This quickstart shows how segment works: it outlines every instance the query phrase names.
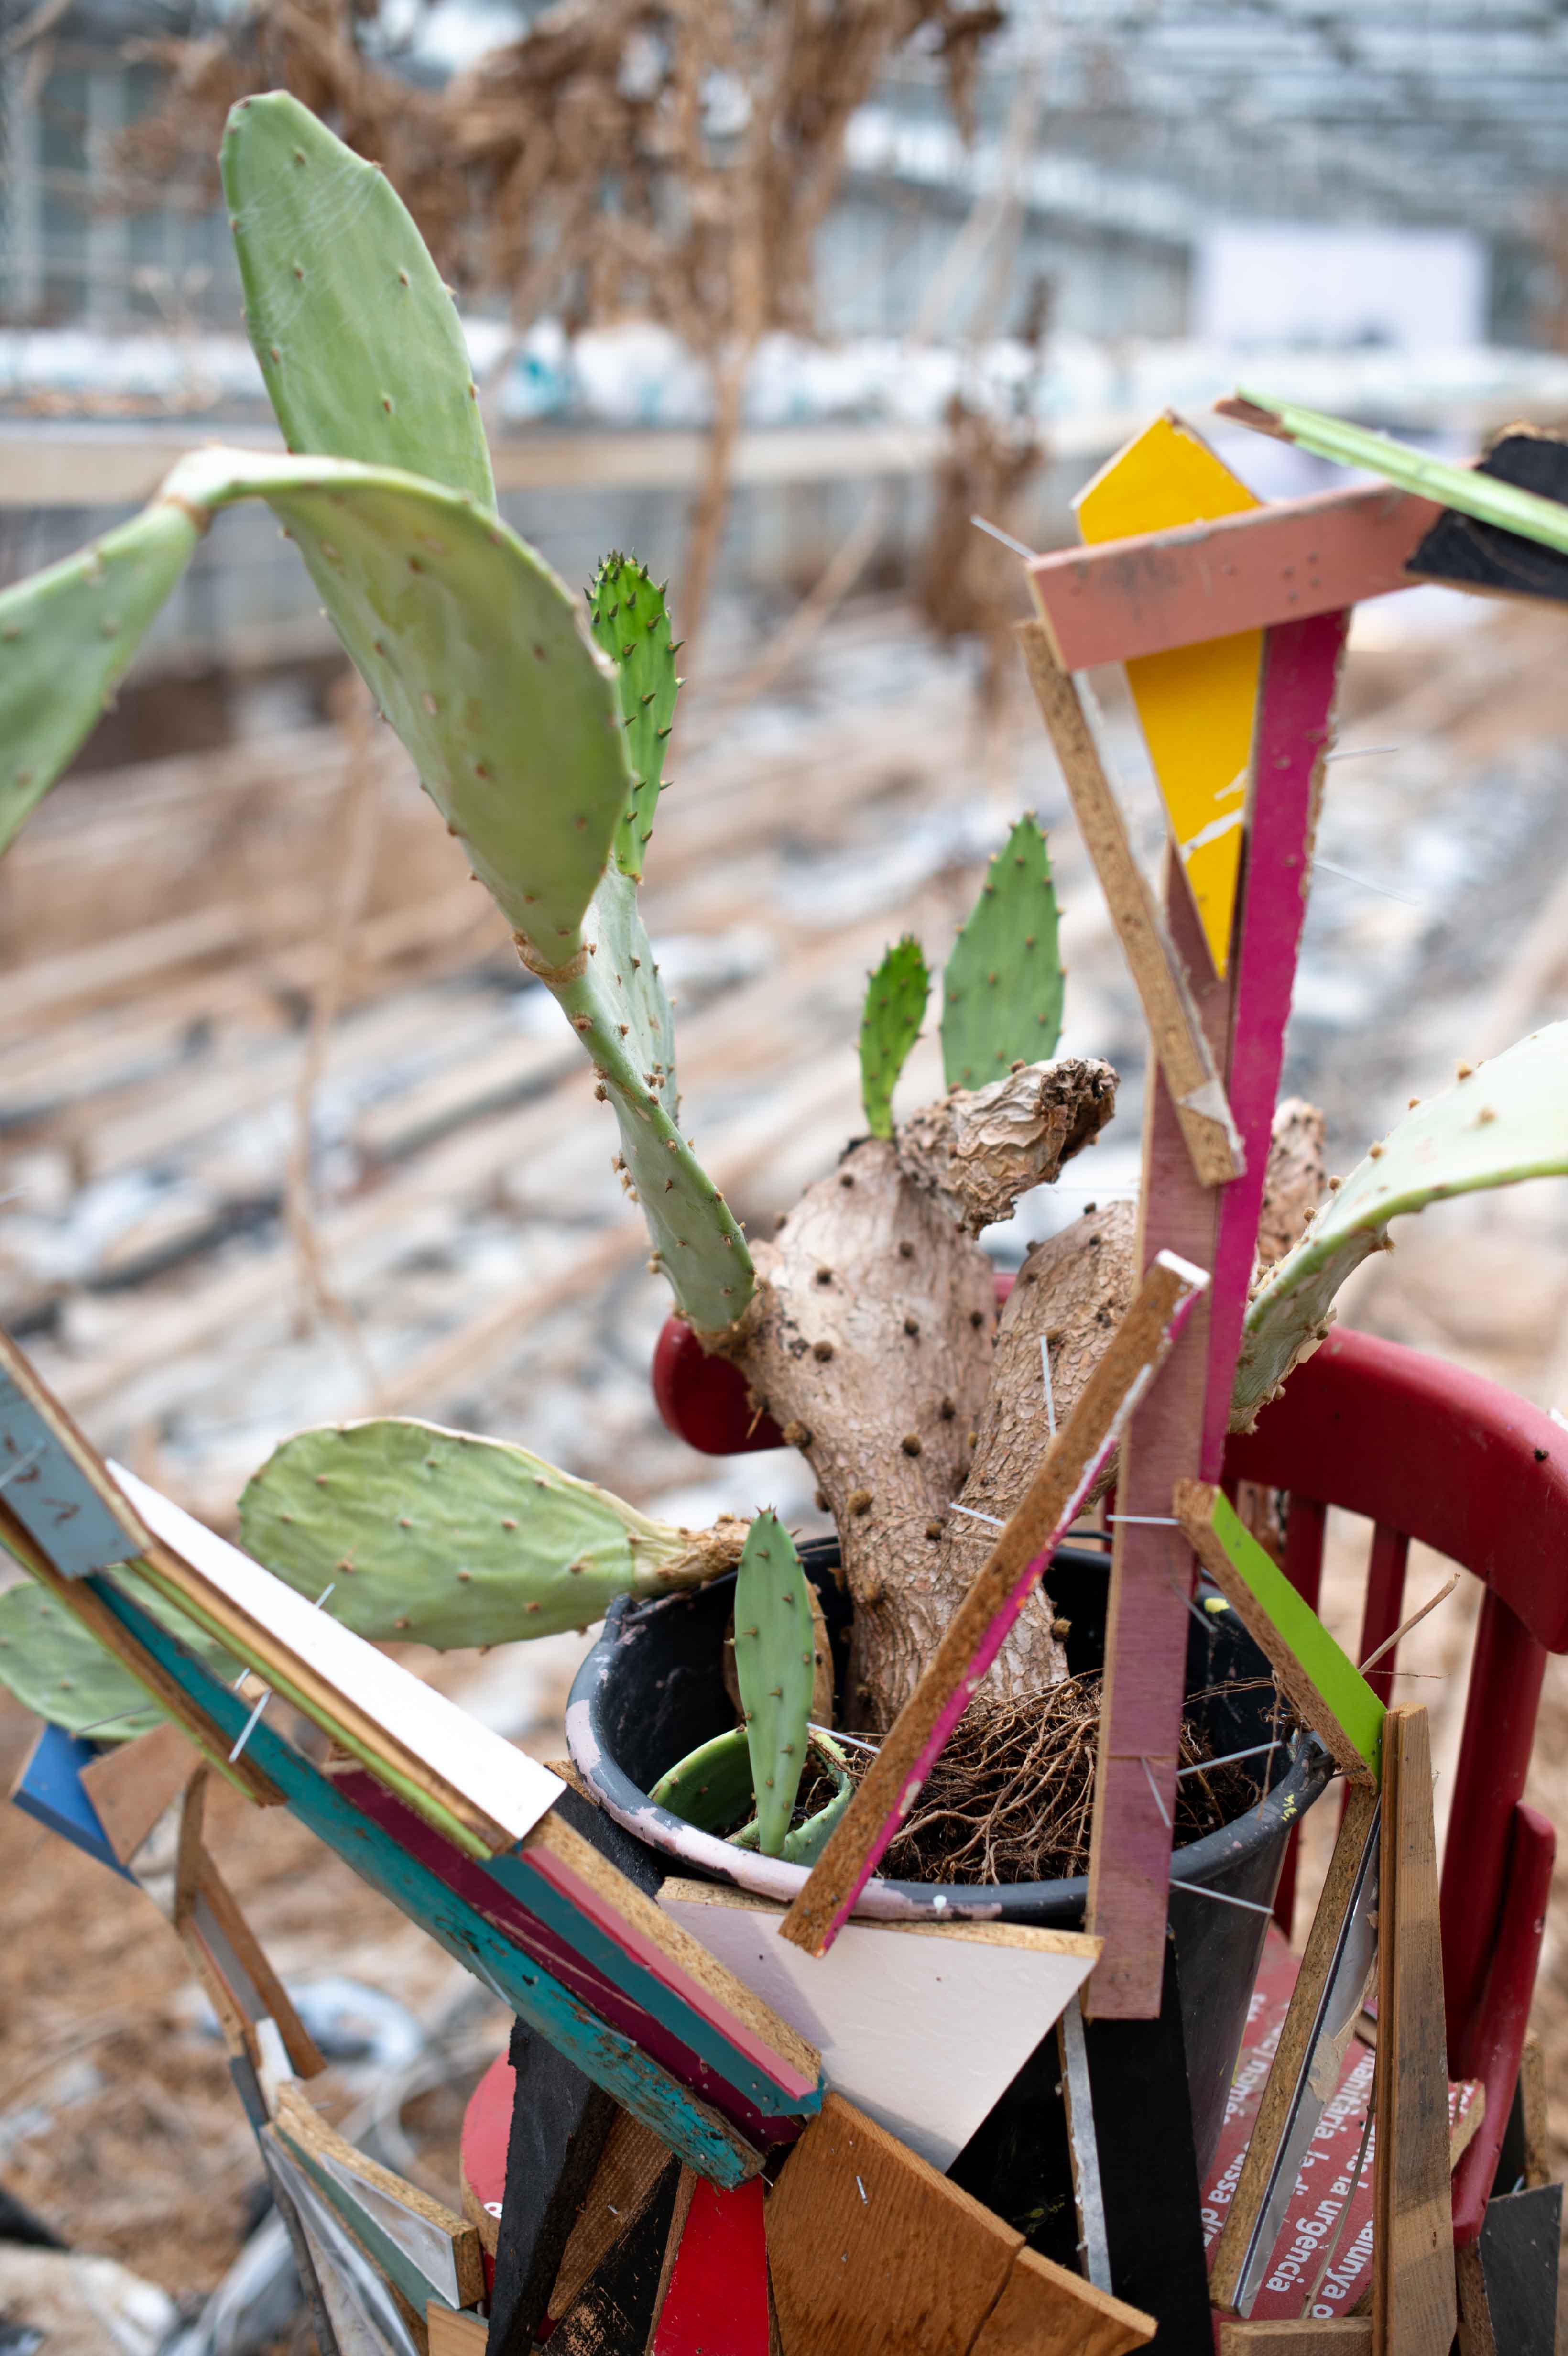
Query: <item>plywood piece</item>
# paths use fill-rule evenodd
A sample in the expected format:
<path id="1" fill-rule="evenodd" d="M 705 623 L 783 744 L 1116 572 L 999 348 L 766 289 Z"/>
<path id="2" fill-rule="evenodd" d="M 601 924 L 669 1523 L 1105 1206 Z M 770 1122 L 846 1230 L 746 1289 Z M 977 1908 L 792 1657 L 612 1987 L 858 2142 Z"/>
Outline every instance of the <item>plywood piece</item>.
<path id="1" fill-rule="evenodd" d="M 1374 1966 L 1379 1794 L 1365 1785 L 1351 1790 L 1235 2190 L 1210 2269 L 1213 2301 L 1249 2316 L 1296 2188 L 1301 2161 L 1340 2083 L 1344 2063 Z"/>
<path id="2" fill-rule="evenodd" d="M 1102 2289 L 1110 2290 L 1112 2283 L 1106 2222 L 1084 2028 L 1081 2006 L 1075 1997 L 1064 2008 L 1057 2026 L 1062 2102 L 1078 2233 L 1076 2253 L 1090 2281 Z"/>
<path id="3" fill-rule="evenodd" d="M 818 2043 L 827 2083 L 941 2171 L 950 2165 L 1083 1982 L 1099 1954 L 1098 1943 L 1079 1933 L 1008 1924 L 847 1923 L 825 1958 L 811 1957 L 781 1935 L 784 1908 L 717 1884 L 672 1879 L 660 1890 L 658 1904 L 782 2016 Z"/>
<path id="4" fill-rule="evenodd" d="M 757 2179 L 723 2193 L 700 2180 L 695 2186 L 667 2293 L 655 2329 L 652 2356 L 769 2356 L 769 2292 L 763 2223 L 763 2186 Z"/>
<path id="5" fill-rule="evenodd" d="M 973 2356 L 1120 2356 L 1150 2341 L 1157 2327 L 1155 2318 L 1094 2287 L 1082 2277 L 1026 2248 L 1019 2254 L 998 2300 L 973 2344 Z"/>
<path id="6" fill-rule="evenodd" d="M 1252 628 L 1275 626 L 1348 607 L 1413 585 L 1412 561 L 1421 541 L 1445 513 L 1437 503 L 1380 484 L 1349 490 L 1333 490 L 1175 529 L 1129 528 L 1129 535 L 1085 550 L 1065 550 L 1035 559 L 1028 568 L 1030 586 L 1064 667 L 1076 670 L 1157 656 Z"/>
<path id="7" fill-rule="evenodd" d="M 1055 1549 L 1207 1285 L 1205 1269 L 1162 1251 L 1147 1267 L 1140 1288 L 944 1634 L 941 1644 L 889 1732 L 783 1922 L 783 1936 L 816 1955 L 827 1952 L 904 1816 L 923 1782 L 1034 1590 Z"/>
<path id="8" fill-rule="evenodd" d="M 1173 1508 L 1200 1560 L 1270 1662 L 1279 1685 L 1299 1717 L 1317 1734 L 1349 1777 L 1365 1785 L 1375 1783 L 1385 1719 L 1384 1707 L 1317 1616 L 1242 1522 L 1221 1492 L 1210 1483 L 1184 1480 L 1175 1486 Z"/>
<path id="9" fill-rule="evenodd" d="M 1371 2356 L 1372 2330 L 1371 2318 L 1281 2319 L 1249 2321 L 1225 2318 L 1219 2324 L 1219 2356 Z"/>
<path id="10" fill-rule="evenodd" d="M 1024 2242 L 1022 2235 L 968 2197 L 840 2097 L 831 2094 L 786 2161 L 768 2203 L 766 2223 L 769 2263 L 784 2347 L 795 2356 L 959 2356 L 970 2349 L 1000 2295 Z"/>
<path id="11" fill-rule="evenodd" d="M 123 1874 L 126 1869 L 99 1817 L 83 1782 L 83 1772 L 94 1756 L 91 1744 L 57 1725 L 45 1724 L 27 1756 L 8 1795 L 15 1805 L 101 1864 Z"/>
<path id="12" fill-rule="evenodd" d="M 565 2056 L 518 2023 L 514 2026 L 509 2054 L 514 2072 L 514 2095 L 491 2307 L 493 2356 L 527 2356 L 546 2317 L 564 2251 L 608 2139 L 615 2112 L 613 2101 Z"/>
<path id="13" fill-rule="evenodd" d="M 422 2316 L 413 2330 L 389 2285 L 269 2125 L 261 2129 L 259 2137 L 267 2167 L 292 2204 L 304 2236 L 321 2294 L 341 2356 L 428 2356 Z"/>
<path id="14" fill-rule="evenodd" d="M 405 2295 L 421 2312 L 432 2292 L 451 2308 L 475 2306 L 485 2297 L 485 2272 L 475 2228 L 422 2190 L 359 2152 L 322 2117 L 295 2084 L 285 2083 L 280 2090 L 273 2123 L 277 2132 L 358 2239 L 365 2242 L 367 2226 L 407 2262 L 397 2278 Z"/>
<path id="15" fill-rule="evenodd" d="M 117 1858 L 128 1866 L 156 1822 L 201 1765 L 201 1755 L 178 1726 L 168 1722 L 93 1758 L 82 1768 L 82 1783 Z"/>
<path id="16" fill-rule="evenodd" d="M 652 2200 L 670 2163 L 669 2148 L 648 2128 L 625 2111 L 616 2112 L 596 2170 L 569 2237 L 548 2302 L 549 2316 L 558 2319 L 568 2312 L 612 2247 L 637 2222 Z"/>
<path id="17" fill-rule="evenodd" d="M 1026 623 L 1017 632 L 1029 674 L 1069 793 L 1083 840 L 1095 868 L 1198 1177 L 1206 1185 L 1224 1185 L 1241 1174 L 1243 1146 L 1179 959 L 1130 841 L 1125 819 L 1077 684 L 1056 660 L 1042 624 Z"/>
<path id="18" fill-rule="evenodd" d="M 1553 2356 L 1556 2341 L 1562 2224 L 1563 2187 L 1548 2184 L 1494 2199 L 1488 2205 L 1477 2246 L 1498 2356 Z"/>
<path id="19" fill-rule="evenodd" d="M 1418 1707 L 1390 1709 L 1383 1740 L 1379 1988 L 1374 2179 L 1373 2356 L 1447 2356 L 1456 2325 L 1449 2170 L 1445 2041 L 1430 1741 L 1426 1710 Z"/>
<path id="20" fill-rule="evenodd" d="M 642 2356 L 650 2340 L 662 2293 L 663 2264 L 682 2171 L 672 2157 L 652 2199 L 631 2228 L 613 2244 L 565 2317 L 554 2325 L 548 2343 L 554 2356 Z"/>
<path id="21" fill-rule="evenodd" d="M 1263 641 L 1261 629 L 1251 626 L 1232 636 L 1126 660 L 1126 678 L 1214 970 L 1222 977 L 1227 969 L 1239 873 Z M 1090 545 L 1255 509 L 1257 498 L 1198 436 L 1169 413 L 1155 422 L 1104 467 L 1073 502 L 1082 538 Z"/>
<path id="22" fill-rule="evenodd" d="M 1520 2056 L 1518 2094 L 1520 2107 L 1524 2157 L 1524 2183 L 1529 2190 L 1547 2184 L 1551 2172 L 1548 2108 L 1543 2049 L 1540 2036 L 1531 2030 L 1525 2039 Z"/>
<path id="23" fill-rule="evenodd" d="M 485 2356 L 488 2336 L 488 2325 L 477 2317 L 451 2309 L 432 2301 L 427 2309 L 428 2356 Z"/>

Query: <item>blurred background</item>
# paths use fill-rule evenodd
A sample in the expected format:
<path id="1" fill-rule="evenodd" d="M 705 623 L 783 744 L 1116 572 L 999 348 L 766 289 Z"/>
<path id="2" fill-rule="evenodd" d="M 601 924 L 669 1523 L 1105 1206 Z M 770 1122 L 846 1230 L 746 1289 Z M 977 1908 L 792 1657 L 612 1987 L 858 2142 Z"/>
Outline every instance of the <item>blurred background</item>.
<path id="1" fill-rule="evenodd" d="M 1029 807 L 1051 828 L 1069 972 L 1064 1051 L 1107 1055 L 1123 1077 L 1119 1115 L 1093 1154 L 991 1241 L 998 1256 L 1137 1183 L 1142 1022 L 1008 635 L 1027 606 L 1018 558 L 970 525 L 976 512 L 1030 549 L 1072 539 L 1072 498 L 1133 432 L 1174 407 L 1264 497 L 1317 488 L 1328 470 L 1205 417 L 1237 381 L 1467 455 L 1507 421 L 1568 425 L 1568 8 L 1522 0 L 677 0 L 667 6 L 407 0 L 0 0 L 0 584 L 55 560 L 139 506 L 179 452 L 211 438 L 278 446 L 248 342 L 214 163 L 225 110 L 244 91 L 286 85 L 389 172 L 458 294 L 508 518 L 575 586 L 613 545 L 667 573 L 688 679 L 645 893 L 649 926 L 676 995 L 688 1126 L 752 1233 L 764 1231 L 859 1125 L 855 1032 L 866 969 L 906 929 L 940 960 L 1010 819 Z M 614 1139 L 580 1055 L 346 667 L 302 569 L 264 510 L 222 514 L 102 723 L 0 870 L 0 1313 L 96 1440 L 224 1530 L 245 1477 L 301 1424 L 390 1411 L 507 1435 L 675 1520 L 771 1504 L 816 1527 L 810 1473 L 793 1453 L 704 1461 L 657 1423 L 646 1368 L 666 1301 L 609 1164 Z M 1285 1079 L 1327 1113 L 1330 1169 L 1348 1170 L 1406 1103 L 1563 1009 L 1568 969 L 1568 674 L 1562 615 L 1421 587 L 1357 613 Z M 136 1894 L 0 1810 L 0 2179 L 58 2232 L 197 2308 L 246 2235 L 255 2158 L 177 1950 Z M 291 1986 L 311 1989 L 340 2051 L 341 2113 L 450 2200 L 460 2104 L 506 2026 L 443 1957 L 284 1823 L 219 1809 L 219 1853 Z M 1340 1313 L 1568 1408 L 1568 1192 L 1552 1182 L 1433 1210 L 1357 1277 Z M 565 1691 L 587 1638 L 416 1662 L 514 1740 L 555 1756 Z M 1474 1598 L 1462 1589 L 1401 1656 L 1452 1756 Z M 1120 678 L 1098 679 L 1123 787 L 1151 862 L 1161 822 Z M 1553 1923 L 1539 2000 L 1557 2117 L 1568 2126 L 1568 1955 Z M 1568 1673 L 1552 1664 L 1532 1797 L 1561 1815 Z M 1328 1616 L 1352 1635 L 1367 1534 L 1335 1515 Z M 7 1702 L 0 1740 L 15 1763 L 35 1729 Z M 900 1102 L 941 1087 L 927 1039 Z"/>

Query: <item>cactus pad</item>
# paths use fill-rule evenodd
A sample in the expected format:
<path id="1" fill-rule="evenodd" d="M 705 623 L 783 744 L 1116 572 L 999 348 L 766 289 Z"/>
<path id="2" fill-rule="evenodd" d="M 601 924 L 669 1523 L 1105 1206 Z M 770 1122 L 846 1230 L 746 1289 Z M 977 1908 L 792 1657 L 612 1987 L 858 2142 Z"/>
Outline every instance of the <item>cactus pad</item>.
<path id="1" fill-rule="evenodd" d="M 240 1544 L 257 1559 L 312 1599 L 334 1580 L 333 1616 L 371 1642 L 402 1638 L 444 1649 L 489 1644 L 581 1628 L 598 1620 L 618 1594 L 655 1595 L 732 1568 L 741 1544 L 740 1524 L 696 1537 L 645 1517 L 603 1490 L 560 1472 L 521 1448 L 410 1419 L 384 1419 L 306 1430 L 283 1443 L 248 1483 L 240 1502 Z"/>
<path id="2" fill-rule="evenodd" d="M 495 512 L 495 489 L 467 351 L 453 303 L 411 219 L 379 166 L 354 153 L 285 91 L 239 101 L 229 113 L 219 158 L 245 299 L 245 323 L 289 450 L 361 460 L 428 477 Z"/>
<path id="3" fill-rule="evenodd" d="M 161 499 L 83 550 L 0 593 L 0 854 L 87 737 L 195 549 L 199 534 L 195 519 L 176 504 Z"/>
<path id="4" fill-rule="evenodd" d="M 23 1706 L 74 1734 L 91 1730 L 93 1740 L 110 1743 L 129 1740 L 158 1724 L 164 1714 L 137 1678 L 97 1642 L 79 1620 L 43 1588 L 27 1578 L 0 1594 L 0 1680 Z M 231 1679 L 239 1665 L 179 1615 L 137 1588 L 136 1601 L 219 1675 Z"/>
<path id="5" fill-rule="evenodd" d="M 863 1107 L 870 1135 L 891 1140 L 893 1134 L 891 1098 L 904 1064 L 919 1035 L 930 990 L 930 976 L 919 940 L 908 934 L 889 949 L 869 980 L 861 1020 L 859 1041 Z"/>
<path id="6" fill-rule="evenodd" d="M 744 1712 L 762 1853 L 780 1856 L 805 1760 L 811 1697 L 815 1676 L 814 1634 L 808 1588 L 793 1540 L 774 1514 L 765 1511 L 755 1519 L 747 1537 L 737 1578 L 735 1600 L 735 1667 Z"/>
<path id="7" fill-rule="evenodd" d="M 1003 1076 L 1013 1063 L 1031 1064 L 1052 1057 L 1061 1033 L 1064 980 L 1058 948 L 1058 914 L 1045 837 L 1030 814 L 1017 823 L 1006 846 L 991 862 L 979 899 L 958 937 L 945 968 L 941 1032 L 945 1081 L 949 1087 L 978 1088 Z"/>
<path id="8" fill-rule="evenodd" d="M 634 778 L 627 808 L 616 830 L 613 850 L 614 862 L 624 874 L 640 881 L 660 793 L 665 746 L 672 726 L 678 686 L 666 594 L 637 560 L 613 552 L 603 561 L 586 594 L 594 641 L 616 668 L 620 702 Z"/>
<path id="9" fill-rule="evenodd" d="M 1298 1244 L 1271 1269 L 1251 1305 L 1232 1405 L 1232 1427 L 1245 1428 L 1312 1339 L 1322 1333 L 1334 1294 L 1356 1265 L 1382 1246 L 1391 1219 L 1420 1211 L 1433 1201 L 1541 1176 L 1568 1174 L 1568 1021 L 1531 1034 L 1410 1112 L 1354 1171 L 1317 1215 Z"/>
<path id="10" fill-rule="evenodd" d="M 730 1729 L 694 1750 L 659 1778 L 648 1794 L 652 1801 L 701 1831 L 721 1834 L 750 1810 L 752 1801 L 752 1780 L 747 1731 L 742 1726 Z"/>

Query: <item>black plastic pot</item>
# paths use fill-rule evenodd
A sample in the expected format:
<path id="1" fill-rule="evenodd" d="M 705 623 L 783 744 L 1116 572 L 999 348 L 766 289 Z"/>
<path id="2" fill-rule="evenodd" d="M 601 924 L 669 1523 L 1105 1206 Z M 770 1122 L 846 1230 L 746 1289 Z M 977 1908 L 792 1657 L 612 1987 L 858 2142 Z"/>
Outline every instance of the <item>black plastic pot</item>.
<path id="1" fill-rule="evenodd" d="M 785 1897 L 800 1886 L 804 1869 L 738 1853 L 655 1806 L 646 1794 L 656 1779 L 687 1752 L 735 1723 L 722 1678 L 721 1646 L 732 1607 L 733 1577 L 649 1603 L 616 1602 L 572 1687 L 566 1729 L 574 1762 L 608 1812 L 648 1846 L 665 1873 L 710 1870 Z M 1332 1764 L 1314 1740 L 1301 1739 L 1256 1762 L 1258 1802 L 1234 1823 L 1176 1852 L 1172 1879 L 1197 1886 L 1170 1892 L 1199 2169 L 1203 2169 L 1217 2141 L 1267 1926 L 1263 1908 L 1272 1901 L 1289 1832 L 1330 1781 Z M 1270 1740 L 1275 1696 L 1267 1663 L 1231 1611 L 1197 1612 L 1189 1628 L 1187 1669 L 1188 1713 L 1219 1757 Z M 997 1919 L 1065 1928 L 1081 1927 L 1087 1893 L 1086 1879 L 988 1886 L 924 1884 L 877 1879 L 869 1884 L 859 1911 L 864 1917 Z M 1049 1591 L 1070 1623 L 1068 1666 L 1080 1675 L 1103 1665 L 1108 1565 L 1098 1549 L 1062 1547 L 1053 1562 Z M 836 1582 L 837 1544 L 830 1540 L 807 1544 L 802 1556 L 825 1608 L 839 1687 L 845 1675 L 850 1608 Z"/>

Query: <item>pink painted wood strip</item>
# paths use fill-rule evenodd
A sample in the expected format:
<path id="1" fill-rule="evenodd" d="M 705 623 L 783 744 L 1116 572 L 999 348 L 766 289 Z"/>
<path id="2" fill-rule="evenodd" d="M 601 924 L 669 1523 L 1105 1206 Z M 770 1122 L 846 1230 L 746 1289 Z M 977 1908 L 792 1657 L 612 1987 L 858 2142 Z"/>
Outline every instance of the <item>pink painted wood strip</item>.
<path id="1" fill-rule="evenodd" d="M 1442 510 L 1436 504 L 1381 485 L 1273 504 L 1215 520 L 1040 556 L 1027 568 L 1035 598 L 1061 663 L 1071 671 L 1125 660 L 1252 629 L 1299 621 L 1414 584 L 1403 566 Z"/>
<path id="2" fill-rule="evenodd" d="M 1120 1442 L 1128 1421 L 1157 1371 L 1154 1365 L 1147 1366 L 1127 1394 L 1102 1444 L 1085 1465 L 1082 1478 L 1041 1551 L 1031 1560 L 987 1628 L 966 1675 L 946 1702 L 849 1890 L 834 1915 L 822 1946 L 825 1953 L 848 1919 L 860 1894 L 904 1819 L 924 1781 L 1000 1650 L 1098 1475 Z M 1189 1319 L 1204 1289 L 1196 1284 L 1179 1302 L 1162 1340 L 1168 1348 Z"/>
<path id="3" fill-rule="evenodd" d="M 1331 740 L 1333 707 L 1349 619 L 1346 610 L 1271 628 L 1265 638 L 1248 814 L 1243 894 L 1237 947 L 1227 1095 L 1243 1147 L 1244 1172 L 1221 1194 L 1210 1310 L 1210 1340 L 1200 1478 L 1217 1483 L 1222 1468 L 1230 1399 L 1253 1265 L 1269 1147 L 1307 903 L 1325 755 Z"/>
<path id="4" fill-rule="evenodd" d="M 1084 2014 L 1095 2018 L 1154 2019 L 1161 2007 L 1177 1763 L 1195 1558 L 1180 1528 L 1168 1526 L 1174 1484 L 1200 1462 L 1210 1328 L 1207 1298 L 1199 1302 L 1127 1429 L 1117 1484 L 1116 1512 L 1154 1518 L 1115 1523 L 1085 1928 L 1106 1944 L 1083 1993 Z M 1151 1063 L 1146 1108 L 1138 1257 L 1146 1268 L 1162 1248 L 1211 1268 L 1220 1191 L 1198 1181 L 1164 1078 Z M 1191 978 L 1200 1020 L 1218 1067 L 1224 1067 L 1232 999 L 1230 985 L 1215 979 L 1185 879 L 1168 851 L 1166 865 L 1167 916 L 1175 946 Z"/>

